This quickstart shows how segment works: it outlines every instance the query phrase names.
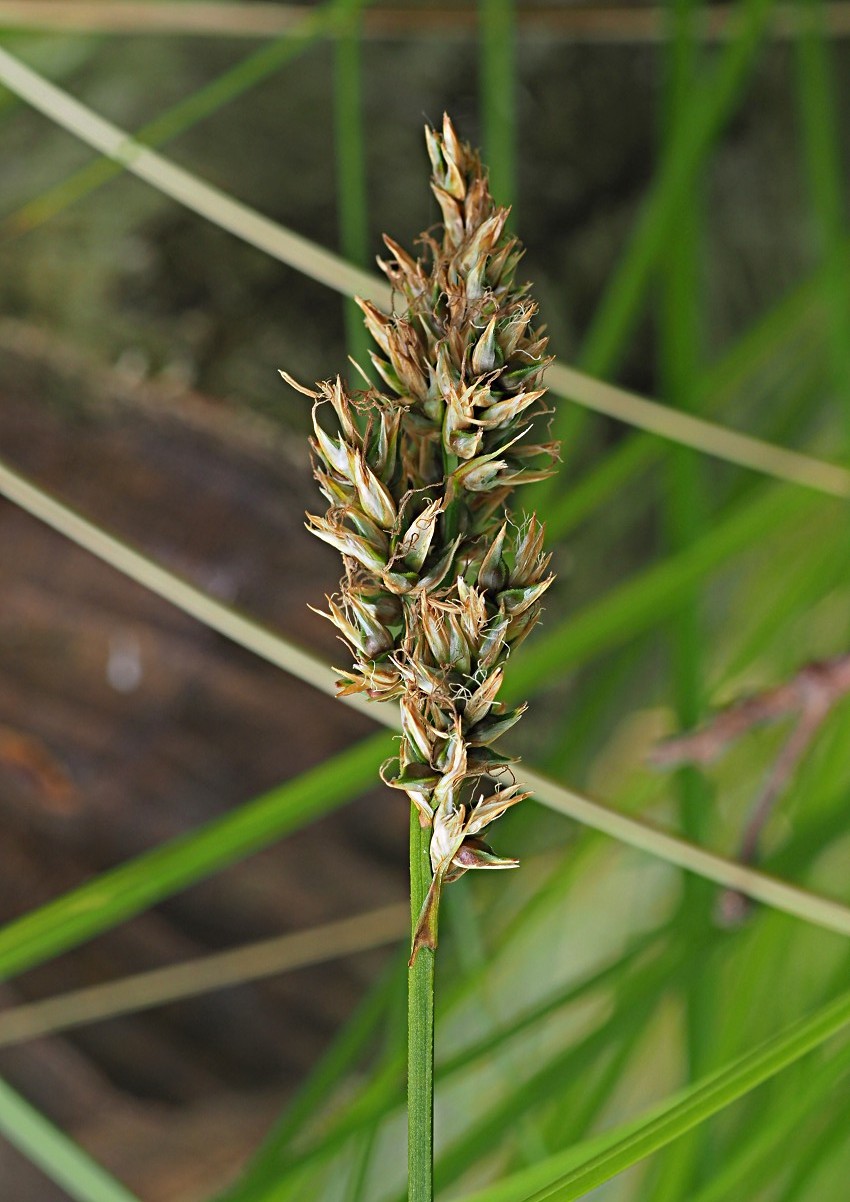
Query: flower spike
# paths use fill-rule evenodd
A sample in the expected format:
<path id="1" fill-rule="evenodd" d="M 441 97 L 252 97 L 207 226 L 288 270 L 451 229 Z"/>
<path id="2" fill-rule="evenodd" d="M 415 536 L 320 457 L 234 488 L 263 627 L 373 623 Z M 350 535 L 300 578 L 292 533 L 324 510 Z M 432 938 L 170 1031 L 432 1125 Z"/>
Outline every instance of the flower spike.
<path id="1" fill-rule="evenodd" d="M 546 439 L 543 374 L 549 360 L 528 287 L 513 284 L 523 249 L 504 229 L 510 212 L 494 203 L 479 156 L 458 134 L 447 115 L 440 130 L 425 129 L 432 188 L 443 218 L 440 235 L 423 234 L 424 257 L 416 258 L 387 236 L 388 261 L 380 263 L 397 296 L 396 312 L 384 313 L 370 301 L 357 301 L 377 349 L 369 353 L 383 388 L 350 395 L 339 378 L 307 389 L 283 377 L 314 401 L 312 448 L 316 478 L 331 507 L 324 516 L 308 516 L 308 529 L 341 552 L 347 569 L 337 597 L 328 599 L 328 617 L 352 652 L 353 664 L 340 672 L 339 693 L 400 702 L 402 733 L 399 754 L 380 769 L 384 783 L 407 794 L 429 836 L 432 879 L 413 940 L 411 963 L 421 947 L 435 947 L 441 889 L 472 869 L 499 870 L 517 867 L 517 860 L 499 857 L 481 837 L 486 828 L 528 795 L 519 785 L 503 783 L 512 761 L 492 745 L 523 716 L 524 704 L 508 711 L 498 698 L 507 658 L 539 620 L 542 597 L 551 584 L 542 525 L 533 515 L 517 526 L 506 507 L 513 488 L 551 475 L 559 448 Z"/>

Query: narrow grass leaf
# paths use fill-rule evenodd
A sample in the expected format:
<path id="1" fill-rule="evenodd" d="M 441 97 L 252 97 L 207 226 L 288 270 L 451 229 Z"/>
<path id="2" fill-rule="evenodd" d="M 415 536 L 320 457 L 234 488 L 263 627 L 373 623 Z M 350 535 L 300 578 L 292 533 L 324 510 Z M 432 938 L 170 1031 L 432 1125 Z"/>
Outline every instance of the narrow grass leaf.
<path id="1" fill-rule="evenodd" d="M 850 473 L 844 468 L 795 451 L 786 449 L 626 391 L 580 372 L 561 363 L 555 363 L 548 369 L 547 382 L 556 393 L 577 401 L 583 406 L 657 435 L 668 440 L 748 469 L 773 476 L 801 486 L 844 498 L 850 496 Z"/>
<path id="2" fill-rule="evenodd" d="M 22 1098 L 5 1081 L 0 1081 L 0 1132 L 15 1148 L 43 1171 L 47 1177 L 60 1187 L 76 1202 L 139 1202 L 138 1198 L 112 1177 L 72 1140 L 61 1132 L 38 1111 Z"/>
<path id="3" fill-rule="evenodd" d="M 786 1169 L 786 1151 L 797 1142 L 795 1138 L 806 1120 L 829 1101 L 829 1096 L 850 1071 L 850 1044 L 846 1044 L 833 1056 L 823 1062 L 802 1088 L 795 1089 L 754 1132 L 747 1128 L 735 1153 L 725 1155 L 722 1163 L 707 1184 L 691 1197 L 690 1202 L 724 1202 L 733 1197 L 751 1197 L 762 1188 L 766 1178 Z"/>
<path id="4" fill-rule="evenodd" d="M 644 569 L 579 612 L 545 630 L 512 660 L 505 685 L 508 699 L 525 695 L 605 650 L 616 648 L 672 613 L 697 582 L 747 548 L 794 517 L 812 513 L 814 498 L 766 489 L 730 514 L 719 518 L 696 543 Z"/>
<path id="5" fill-rule="evenodd" d="M 681 113 L 675 136 L 641 211 L 629 244 L 619 261 L 586 334 L 579 360 L 580 368 L 593 376 L 607 377 L 616 370 L 644 298 L 651 275 L 664 248 L 666 236 L 677 215 L 679 204 L 738 101 L 771 19 L 775 0 L 747 0 L 739 6 L 739 24 L 723 50 L 714 69 L 690 95 L 688 103 Z M 565 410 L 556 421 L 556 434 L 569 451 L 576 445 L 585 416 L 581 410 Z M 556 486 L 553 480 L 547 490 L 547 502 L 553 498 Z"/>
<path id="6" fill-rule="evenodd" d="M 630 1123 L 607 1136 L 595 1139 L 591 1145 L 599 1150 L 585 1160 L 586 1150 L 579 1146 L 514 1179 L 469 1195 L 464 1202 L 573 1202 L 659 1150 L 742 1097 L 840 1032 L 850 1023 L 850 993 L 846 993 L 807 1018 L 802 1019 L 748 1054 L 675 1096 L 644 1119 Z M 542 1181 L 548 1172 L 549 1181 L 535 1188 L 533 1180 Z"/>
<path id="7" fill-rule="evenodd" d="M 0 1011 L 0 1047 L 122 1015 L 157 1007 L 182 999 L 265 978 L 400 941 L 406 932 L 406 905 L 399 903 L 304 930 L 202 957 L 60 994 Z"/>
<path id="8" fill-rule="evenodd" d="M 515 160 L 517 112 L 516 95 L 516 40 L 514 0 L 478 0 L 480 104 L 483 128 L 483 154 L 488 167 L 491 191 L 499 204 L 513 207 L 512 222 L 516 223 L 516 177 Z"/>
<path id="9" fill-rule="evenodd" d="M 661 257 L 661 285 L 658 291 L 658 360 L 662 391 L 683 412 L 694 413 L 703 351 L 703 310 L 699 268 L 704 239 L 703 209 L 700 201 L 702 173 L 697 171 L 692 185 L 684 190 L 677 219 Z M 690 730 L 702 720 L 705 705 L 704 664 L 706 656 L 705 618 L 700 589 L 696 585 L 686 592 L 666 626 L 670 660 L 670 685 L 677 730 Z M 665 459 L 662 519 L 665 546 L 675 553 L 688 549 L 711 528 L 703 460 L 693 451 L 677 445 Z M 670 11 L 671 34 L 665 57 L 666 91 L 663 126 L 666 143 L 672 152 L 677 121 L 702 67 L 696 36 L 699 0 L 676 0 Z M 682 989 L 684 1012 L 684 1079 L 693 1081 L 712 1067 L 716 988 L 709 965 L 704 960 L 695 964 Z M 674 784 L 678 803 L 679 825 L 686 837 L 697 844 L 706 841 L 712 797 L 704 775 L 690 766 L 675 773 Z M 665 1160 L 659 1180 L 646 1193 L 646 1202 L 663 1202 L 689 1194 L 701 1154 L 701 1131 L 677 1144 L 673 1154 Z M 688 873 L 684 878 L 678 920 L 695 932 L 710 924 L 715 891 L 707 881 Z"/>
<path id="10" fill-rule="evenodd" d="M 273 257 L 346 296 L 358 294 L 389 310 L 392 305 L 391 289 L 381 280 L 269 219 L 144 146 L 0 48 L 0 81 L 45 115 L 184 206 Z M 838 466 L 725 429 L 608 385 L 560 363 L 550 368 L 550 388 L 589 406 L 619 413 L 622 420 L 692 446 L 762 472 L 836 496 L 850 497 L 850 472 Z M 758 0 L 763 8 L 768 0 Z"/>
<path id="11" fill-rule="evenodd" d="M 714 70 L 691 91 L 688 103 L 681 111 L 674 138 L 630 242 L 596 312 L 581 357 L 583 368 L 592 374 L 609 374 L 616 366 L 652 271 L 664 247 L 666 232 L 677 215 L 680 202 L 740 96 L 772 16 L 774 0 L 746 0 L 740 7 L 741 18 L 736 32 L 724 48 Z"/>
<path id="12" fill-rule="evenodd" d="M 262 1195 L 270 1185 L 280 1180 L 280 1167 L 286 1151 L 303 1128 L 327 1101 L 336 1086 L 364 1054 L 380 1025 L 395 1008 L 403 1008 L 406 985 L 407 950 L 406 946 L 403 958 L 392 964 L 371 989 L 320 1060 L 237 1181 L 217 1197 L 216 1202 L 247 1202 Z M 408 917 L 405 911 L 405 931 Z"/>
<path id="13" fill-rule="evenodd" d="M 714 412 L 744 398 L 751 390 L 752 377 L 766 365 L 780 363 L 783 353 L 792 353 L 796 360 L 820 354 L 822 346 L 822 294 L 826 277 L 825 269 L 821 268 L 760 317 L 712 366 L 704 370 L 695 384 L 694 405 L 702 411 Z M 655 437 L 640 433 L 631 433 L 582 477 L 559 495 L 551 497 L 546 521 L 549 534 L 559 537 L 577 525 L 601 504 L 617 494 L 622 486 L 661 458 L 666 448 Z M 850 248 L 845 241 L 841 249 L 841 264 L 845 272 L 849 264 Z"/>
<path id="14" fill-rule="evenodd" d="M 217 871 L 240 860 L 336 808 L 373 785 L 380 764 L 392 748 L 383 731 L 298 777 L 196 830 L 164 844 L 116 868 L 106 872 L 60 898 L 6 925 L 0 932 L 0 979 L 6 979 L 89 939 Z"/>
<path id="15" fill-rule="evenodd" d="M 337 173 L 336 191 L 341 255 L 348 261 L 364 269 L 368 259 L 368 214 L 365 145 L 363 132 L 362 60 L 362 27 L 359 12 L 353 11 L 341 25 L 335 40 L 334 77 L 334 138 Z M 360 310 L 350 298 L 344 300 L 345 331 L 349 355 L 364 369 L 369 362 L 368 352 L 371 341 L 365 328 Z"/>
<path id="16" fill-rule="evenodd" d="M 530 690 L 568 662 L 575 664 L 607 644 L 615 646 L 629 635 L 652 624 L 676 598 L 676 589 L 690 587 L 690 582 L 777 522 L 812 503 L 810 499 L 769 492 L 727 522 L 719 524 L 696 547 L 654 567 L 607 598 L 553 633 L 538 638 L 537 645 L 550 643 L 544 663 L 528 677 Z M 0 463 L 0 492 L 83 547 L 241 645 L 327 693 L 333 693 L 333 672 L 321 661 L 213 599 L 88 522 Z M 536 774 L 523 773 L 542 803 L 594 828 L 753 897 L 838 931 L 848 930 L 848 912 L 845 907 L 817 897 L 712 854 L 593 801 Z M 377 721 L 397 730 L 399 716 L 393 707 L 364 702 L 359 707 Z M 338 805 L 347 797 L 337 775 L 333 785 L 340 790 Z M 518 662 L 526 674 L 531 657 L 527 655 Z M 518 672 L 515 663 L 509 689 L 515 689 Z M 0 976 L 4 971 L 2 959 L 3 938 L 0 932 Z M 388 746 L 379 739 L 368 744 L 375 748 Z M 356 748 L 350 754 L 353 760 L 364 753 Z"/>
<path id="17" fill-rule="evenodd" d="M 836 87 L 830 48 L 826 39 L 824 4 L 819 0 L 809 0 L 798 7 L 802 33 L 796 44 L 799 102 L 802 122 L 805 157 L 814 212 L 819 254 L 825 270 L 824 295 L 827 308 L 827 330 L 833 376 L 844 406 L 845 443 L 850 451 L 850 287 L 840 251 L 845 239 L 845 175 L 842 159 L 841 132 L 837 116 Z"/>
<path id="18" fill-rule="evenodd" d="M 42 77 L 4 50 L 0 49 L 0 81 L 53 121 L 177 202 L 276 259 L 345 295 L 358 293 L 385 308 L 391 304 L 390 288 L 374 277 L 238 201 L 145 146 Z"/>
<path id="19" fill-rule="evenodd" d="M 359 9 L 372 0 L 331 0 L 312 11 L 299 15 L 285 35 L 262 47 L 149 122 L 135 134 L 136 141 L 151 147 L 163 145 L 236 99 L 306 51 L 324 36 L 332 33 L 351 11 Z M 28 231 L 42 224 L 124 171 L 124 163 L 102 158 L 74 172 L 34 198 L 3 222 L 6 232 L 17 233 Z"/>

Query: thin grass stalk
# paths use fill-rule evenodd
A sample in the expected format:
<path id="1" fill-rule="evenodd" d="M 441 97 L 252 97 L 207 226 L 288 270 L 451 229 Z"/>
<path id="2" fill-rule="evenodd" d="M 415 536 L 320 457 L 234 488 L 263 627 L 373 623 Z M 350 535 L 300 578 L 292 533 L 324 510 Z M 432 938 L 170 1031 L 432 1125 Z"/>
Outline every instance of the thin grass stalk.
<path id="1" fill-rule="evenodd" d="M 831 1039 L 850 1024 L 850 992 L 787 1027 L 750 1052 L 659 1105 L 641 1120 L 629 1122 L 617 1130 L 555 1156 L 549 1162 L 470 1196 L 467 1202 L 574 1202 L 669 1144 Z"/>
<path id="2" fill-rule="evenodd" d="M 798 96 L 803 134 L 803 145 L 813 209 L 818 254 L 826 274 L 824 291 L 827 313 L 827 338 L 834 381 L 843 405 L 844 429 L 844 459 L 850 458 L 850 288 L 840 251 L 846 240 L 845 187 L 841 138 L 832 50 L 827 41 L 824 3 L 820 0 L 804 0 L 795 8 L 801 31 L 795 50 L 797 62 Z"/>
<path id="3" fill-rule="evenodd" d="M 336 192 L 341 255 L 348 261 L 365 270 L 368 259 L 368 220 L 366 170 L 363 125 L 362 70 L 362 15 L 358 6 L 340 26 L 335 39 L 334 52 L 334 135 L 337 175 Z M 343 301 L 346 339 L 349 356 L 359 363 L 368 363 L 369 340 L 357 305 L 350 297 Z"/>
<path id="4" fill-rule="evenodd" d="M 408 1180 L 409 1202 L 432 1202 L 433 1194 L 434 1032 L 435 966 L 435 948 L 424 947 L 409 968 L 408 997 L 408 1107 L 407 1111 L 408 1151 Z M 415 941 L 420 918 L 431 884 L 431 870 L 429 852 L 431 832 L 420 824 L 417 807 L 411 803 L 410 824 L 410 884 L 411 942 Z"/>
<path id="5" fill-rule="evenodd" d="M 610 376 L 616 371 L 637 318 L 653 270 L 663 250 L 668 232 L 676 219 L 679 203 L 735 106 L 771 21 L 776 0 L 746 0 L 739 6 L 740 22 L 711 75 L 692 91 L 686 108 L 682 110 L 676 137 L 637 220 L 635 230 L 597 309 L 583 344 L 579 360 L 581 368 L 592 376 Z M 585 417 L 581 410 L 564 410 L 555 431 L 574 456 Z M 546 500 L 550 505 L 556 489 L 549 487 Z"/>
<path id="6" fill-rule="evenodd" d="M 608 374 L 615 368 L 636 315 L 640 297 L 648 282 L 650 271 L 664 247 L 667 233 L 681 201 L 739 98 L 771 20 L 775 0 L 746 0 L 740 7 L 741 17 L 735 37 L 724 49 L 715 69 L 689 96 L 687 105 L 683 107 L 670 150 L 653 191 L 639 219 L 635 233 L 602 305 L 598 308 L 581 357 L 583 366 L 590 374 Z"/>
<path id="7" fill-rule="evenodd" d="M 102 0 L 0 0 L 0 27 L 45 32 L 192 36 L 210 38 L 262 38 L 284 34 L 309 11 L 308 5 L 262 0 L 135 0 L 107 3 Z M 536 35 L 591 49 L 601 46 L 661 46 L 671 36 L 662 4 L 633 6 L 614 2 L 560 6 L 549 3 L 523 4 L 517 14 L 518 33 Z M 372 10 L 364 26 L 364 37 L 385 40 L 435 36 L 465 40 L 475 31 L 475 13 L 469 5 L 450 6 L 447 1 L 441 6 L 402 7 L 388 3 Z M 710 4 L 697 33 L 706 44 L 726 43 L 736 35 L 740 25 L 739 3 Z M 799 35 L 796 3 L 779 4 L 770 35 L 777 41 L 795 40 Z M 833 0 L 825 5 L 825 30 L 836 39 L 850 36 L 850 17 L 845 0 Z"/>
<path id="8" fill-rule="evenodd" d="M 174 200 L 273 257 L 292 266 L 331 288 L 346 295 L 357 293 L 377 299 L 381 303 L 391 297 L 389 289 L 367 273 L 243 204 L 221 190 L 210 185 L 138 141 L 44 78 L 4 50 L 0 48 L 0 82 L 50 119 Z"/>
<path id="9" fill-rule="evenodd" d="M 802 453 L 781 447 L 647 398 L 592 377 L 559 361 L 551 366 L 548 377 L 549 386 L 559 395 L 576 401 L 580 406 L 679 444 L 751 470 L 771 475 L 807 488 L 812 488 L 846 498 L 850 493 L 847 488 L 847 470 L 836 464 L 826 464 Z"/>
<path id="10" fill-rule="evenodd" d="M 688 552 L 653 566 L 610 597 L 575 616 L 538 661 L 525 653 L 522 674 L 513 666 L 514 687 L 535 686 L 555 664 L 581 665 L 604 647 L 616 646 L 664 614 L 676 590 L 812 503 L 784 494 L 766 494 L 708 534 L 698 555 Z M 216 600 L 108 534 L 0 463 L 0 493 L 107 563 L 238 644 L 325 693 L 334 692 L 334 670 L 317 658 Z M 584 825 L 824 928 L 850 934 L 850 909 L 692 845 L 635 818 L 620 813 L 526 768 L 522 774 L 542 803 Z M 75 944 L 115 921 L 109 896 L 95 883 L 68 894 L 67 915 L 61 898 L 33 913 L 41 931 L 37 948 L 30 944 L 30 918 L 20 919 L 0 931 L 0 973 L 21 971 L 43 957 L 42 936 L 51 955 Z M 335 796 L 351 796 L 351 765 L 356 763 L 358 780 L 364 764 L 365 742 L 331 763 L 329 777 L 335 790 L 344 775 L 350 785 Z M 384 725 L 399 730 L 398 713 L 354 695 L 345 700 Z M 144 856 L 97 880 L 132 880 L 149 877 Z M 182 868 L 156 897 L 167 896 L 194 879 L 195 863 L 183 857 Z M 247 853 L 227 848 L 204 867 L 204 874 Z M 272 827 L 251 846 L 261 847 L 281 829 Z M 370 753 L 378 758 L 382 743 L 369 740 Z M 204 828 L 189 838 L 207 839 Z M 637 621 L 629 617 L 639 599 Z M 303 782 L 291 781 L 293 791 Z"/>
<path id="11" fill-rule="evenodd" d="M 144 146 L 0 48 L 0 82 L 63 127 L 185 207 L 282 262 L 345 295 L 367 297 L 386 308 L 392 304 L 392 292 L 382 281 L 237 201 Z M 555 362 L 548 373 L 550 391 L 631 425 L 776 478 L 842 498 L 850 497 L 850 472 L 845 468 L 759 440 L 638 396 Z"/>
<path id="12" fill-rule="evenodd" d="M 686 190 L 663 257 L 660 291 L 659 354 L 663 394 L 682 410 L 693 408 L 701 354 L 699 256 L 702 228 L 698 171 L 691 187 Z M 702 650 L 704 637 L 699 590 L 695 585 L 684 597 L 669 626 L 673 695 L 678 729 L 691 730 L 703 717 Z M 662 519 L 666 544 L 674 554 L 697 541 L 706 528 L 701 461 L 694 452 L 676 446 L 665 462 Z M 700 0 L 675 0 L 671 13 L 672 35 L 668 44 L 664 141 L 673 150 L 677 122 L 701 66 L 694 35 Z M 711 1052 L 713 1019 L 711 969 L 703 962 L 696 964 L 683 989 L 685 1040 L 684 1056 L 685 1080 L 694 1081 L 708 1070 Z M 668 1202 L 687 1195 L 692 1189 L 703 1146 L 703 1131 L 679 1141 L 661 1163 L 655 1182 L 646 1189 L 647 1202 Z M 681 825 L 686 837 L 697 843 L 705 841 L 710 798 L 706 779 L 690 766 L 675 774 Z M 702 942 L 711 923 L 712 887 L 702 879 L 685 873 L 679 917 L 695 942 Z"/>
<path id="13" fill-rule="evenodd" d="M 139 1198 L 115 1179 L 70 1138 L 60 1131 L 18 1094 L 4 1081 L 0 1081 L 0 1134 L 15 1148 L 37 1166 L 75 1202 L 139 1202 Z"/>
<path id="14" fill-rule="evenodd" d="M 484 155 L 488 164 L 491 190 L 505 206 L 511 206 L 514 226 L 517 220 L 516 173 L 515 165 L 517 112 L 516 57 L 516 13 L 514 0 L 478 0 L 480 87 Z"/>
<path id="15" fill-rule="evenodd" d="M 797 357 L 814 357 L 820 352 L 823 303 L 821 297 L 828 273 L 823 266 L 759 318 L 716 362 L 704 371 L 695 387 L 694 406 L 703 412 L 715 413 L 722 403 L 744 395 L 744 384 L 762 367 L 778 361 L 783 351 L 788 354 L 795 350 Z M 557 539 L 594 513 L 602 502 L 618 494 L 621 487 L 663 456 L 665 448 L 657 439 L 644 433 L 631 433 L 558 497 L 550 507 L 547 526 L 551 536 Z M 845 271 L 850 263 L 850 246 L 846 239 L 840 249 L 840 268 Z"/>
<path id="16" fill-rule="evenodd" d="M 354 666 L 340 670 L 339 693 L 400 702 L 402 735 L 398 756 L 384 763 L 381 778 L 411 802 L 410 871 L 413 922 L 409 988 L 409 1197 L 417 1202 L 429 1202 L 432 1192 L 434 963 L 442 889 L 469 871 L 518 868 L 518 861 L 498 856 L 481 836 L 502 814 L 529 796 L 510 774 L 514 760 L 494 745 L 523 715 L 525 704 L 509 709 L 498 699 L 507 660 L 539 621 L 542 598 L 552 581 L 541 527 L 534 515 L 516 524 L 507 506 L 514 487 L 549 477 L 558 449 L 550 442 L 530 442 L 546 409 L 541 377 L 548 363 L 528 285 L 514 281 L 522 249 L 505 231 L 508 210 L 495 204 L 479 157 L 445 116 L 441 132 L 426 129 L 433 190 L 444 220 L 438 238 L 423 233 L 424 256 L 416 260 L 387 236 L 391 261 L 381 264 L 402 305 L 395 316 L 359 300 L 376 349 L 369 357 L 386 390 L 349 394 L 338 377 L 311 390 L 286 380 L 313 398 L 314 473 L 329 507 L 324 516 L 308 514 L 308 530 L 341 552 L 345 574 L 326 614 L 352 652 Z M 334 429 L 326 431 L 320 417 L 328 415 Z"/>
<path id="17" fill-rule="evenodd" d="M 190 129 L 272 75 L 287 63 L 293 61 L 323 38 L 330 35 L 372 0 L 328 0 L 315 9 L 301 12 L 285 34 L 260 48 L 147 123 L 133 135 L 134 140 L 149 147 L 161 146 Z M 38 227 L 123 172 L 126 166 L 118 159 L 102 158 L 75 171 L 28 202 L 0 223 L 0 234 L 5 235 L 22 233 Z"/>
<path id="18" fill-rule="evenodd" d="M 138 1012 L 215 991 L 398 942 L 404 934 L 403 906 L 396 904 L 319 926 L 217 953 L 55 995 L 0 1011 L 0 1048 L 126 1014 Z"/>
<path id="19" fill-rule="evenodd" d="M 261 1147 L 237 1181 L 216 1196 L 216 1202 L 255 1202 L 264 1187 L 279 1180 L 284 1153 L 344 1076 L 362 1057 L 380 1024 L 391 1017 L 393 1003 L 401 1000 L 402 992 L 398 986 L 406 983 L 401 976 L 402 961 L 395 961 L 378 979 L 313 1070 L 305 1083 L 285 1109 Z"/>

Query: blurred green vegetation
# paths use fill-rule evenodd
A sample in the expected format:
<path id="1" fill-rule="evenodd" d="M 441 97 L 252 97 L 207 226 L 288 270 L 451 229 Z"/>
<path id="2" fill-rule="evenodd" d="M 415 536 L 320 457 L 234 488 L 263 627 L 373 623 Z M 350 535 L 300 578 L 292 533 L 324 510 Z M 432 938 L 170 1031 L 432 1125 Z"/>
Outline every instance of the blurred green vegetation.
<path id="1" fill-rule="evenodd" d="M 706 38 L 703 5 L 676 0 L 658 10 L 659 38 L 582 38 L 529 25 L 523 4 L 481 0 L 478 30 L 443 36 L 431 23 L 390 39 L 374 34 L 357 4 L 334 4 L 335 33 L 311 17 L 300 37 L 254 47 L 222 37 L 6 35 L 2 44 L 126 129 L 140 130 L 179 162 L 293 229 L 363 265 L 379 250 L 382 229 L 404 244 L 434 219 L 418 128 L 449 109 L 465 138 L 482 143 L 499 199 L 516 200 L 514 227 L 528 247 L 525 265 L 557 355 L 657 398 L 784 445 L 847 461 L 850 402 L 846 100 L 850 47 L 828 30 L 829 6 L 803 0 L 784 10 L 794 36 L 777 36 L 775 4 L 741 2 L 727 38 Z M 440 1198 L 573 1198 L 596 1186 L 605 1202 L 840 1201 L 849 1174 L 847 1005 L 820 1013 L 850 985 L 846 939 L 758 907 L 736 927 L 720 924 L 715 887 L 528 804 L 505 819 L 504 844 L 524 852 L 524 869 L 509 880 L 465 880 L 449 891 L 438 975 L 437 1178 Z M 710 770 L 665 776 L 646 767 L 645 755 L 661 735 L 695 725 L 734 697 L 781 683 L 807 662 L 847 652 L 850 553 L 845 506 L 622 428 L 558 401 L 566 467 L 544 495 L 559 577 L 543 628 L 513 663 L 509 689 L 533 703 L 520 735 L 524 757 L 567 783 L 734 858 L 750 805 L 789 731 L 786 725 L 749 733 Z M 1 113 L 0 309 L 92 357 L 210 394 L 235 415 L 249 409 L 299 439 L 307 418 L 275 384 L 278 365 L 304 380 L 330 375 L 364 345 L 348 304 L 102 164 L 45 120 L 8 99 Z M 402 962 L 380 979 L 245 1171 L 219 1195 L 221 1202 L 380 1201 L 404 1196 Z M 260 803 L 117 870 L 0 932 L 0 971 L 10 977 L 363 791 L 384 744 L 377 736 L 280 789 L 287 817 Z M 848 904 L 849 705 L 837 705 L 768 824 L 761 849 L 765 869 Z M 624 1133 L 672 1096 L 671 1117 L 599 1159 L 575 1185 L 535 1191 L 601 1150 L 597 1136 Z M 55 1145 L 71 1197 L 118 1202 L 119 1193 Z M 22 1147 L 31 1115 L 0 1097 L 0 1122 Z M 729 1067 L 769 1039 L 763 1061 Z"/>

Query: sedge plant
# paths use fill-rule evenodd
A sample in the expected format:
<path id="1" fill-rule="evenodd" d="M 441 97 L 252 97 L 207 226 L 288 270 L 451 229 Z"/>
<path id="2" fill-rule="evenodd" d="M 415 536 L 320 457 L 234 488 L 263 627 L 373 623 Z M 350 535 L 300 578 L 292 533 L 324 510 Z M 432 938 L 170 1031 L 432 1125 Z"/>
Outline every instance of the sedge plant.
<path id="1" fill-rule="evenodd" d="M 510 708 L 498 699 L 506 661 L 539 620 L 542 597 L 553 579 L 543 546 L 544 528 L 534 515 L 514 522 L 507 507 L 513 488 L 551 475 L 558 447 L 533 433 L 547 413 L 541 382 L 549 359 L 527 285 L 515 281 L 522 248 L 505 230 L 508 210 L 495 204 L 478 153 L 461 141 L 447 116 L 440 132 L 426 128 L 433 191 L 443 216 L 440 229 L 421 235 L 422 256 L 416 259 L 386 236 L 391 259 L 381 263 L 398 301 L 394 312 L 386 315 L 368 301 L 358 301 L 377 349 L 369 354 L 384 386 L 352 394 L 338 378 L 305 390 L 313 399 L 314 473 L 329 507 L 324 516 L 308 515 L 308 529 L 342 553 L 345 574 L 326 614 L 353 654 L 353 664 L 340 671 L 339 692 L 400 704 L 402 733 L 398 754 L 380 769 L 384 783 L 405 793 L 411 802 L 410 850 L 412 934 L 409 989 L 409 1199 L 419 1202 L 432 1197 L 433 1029 L 434 969 L 441 889 L 472 869 L 514 869 L 519 861 L 497 855 L 481 835 L 499 816 L 529 795 L 512 779 L 513 758 L 496 749 L 497 742 L 523 715 L 525 704 Z"/>

